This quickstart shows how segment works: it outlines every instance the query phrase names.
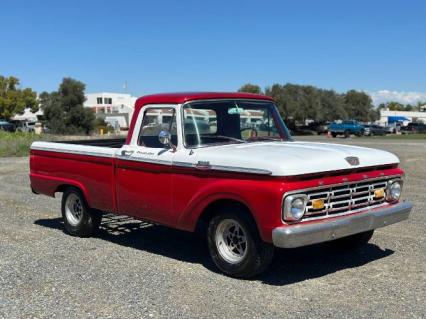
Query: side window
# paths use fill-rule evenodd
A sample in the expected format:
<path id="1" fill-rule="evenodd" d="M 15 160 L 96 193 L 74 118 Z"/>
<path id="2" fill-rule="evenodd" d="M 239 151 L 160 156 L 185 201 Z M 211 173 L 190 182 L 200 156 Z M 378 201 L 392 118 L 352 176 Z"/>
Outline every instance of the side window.
<path id="1" fill-rule="evenodd" d="M 161 131 L 169 131 L 172 137 L 171 138 L 172 144 L 177 145 L 177 127 L 176 123 L 175 110 L 172 108 L 149 108 L 144 111 L 140 132 L 138 139 L 138 145 L 153 148 L 163 148 L 163 145 L 159 141 L 158 136 Z"/>

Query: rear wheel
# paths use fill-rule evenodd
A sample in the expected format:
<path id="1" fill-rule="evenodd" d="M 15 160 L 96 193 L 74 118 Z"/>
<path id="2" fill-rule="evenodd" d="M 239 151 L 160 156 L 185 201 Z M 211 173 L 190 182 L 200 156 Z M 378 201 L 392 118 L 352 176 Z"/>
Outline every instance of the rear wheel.
<path id="1" fill-rule="evenodd" d="M 211 219 L 208 229 L 208 246 L 211 257 L 216 266 L 224 273 L 232 277 L 247 278 L 254 276 L 264 271 L 268 267 L 272 260 L 274 251 L 273 245 L 263 242 L 260 238 L 254 221 L 250 218 L 241 210 L 236 208 L 231 208 L 236 212 L 221 212 L 216 216 Z"/>
<path id="2" fill-rule="evenodd" d="M 337 133 L 333 132 L 331 134 L 333 138 L 336 138 L 337 137 Z"/>
<path id="3" fill-rule="evenodd" d="M 102 216 L 99 212 L 90 208 L 87 204 L 85 199 L 80 190 L 70 186 L 63 194 L 61 207 L 65 230 L 70 235 L 81 237 L 87 237 L 93 235 L 99 227 Z"/>

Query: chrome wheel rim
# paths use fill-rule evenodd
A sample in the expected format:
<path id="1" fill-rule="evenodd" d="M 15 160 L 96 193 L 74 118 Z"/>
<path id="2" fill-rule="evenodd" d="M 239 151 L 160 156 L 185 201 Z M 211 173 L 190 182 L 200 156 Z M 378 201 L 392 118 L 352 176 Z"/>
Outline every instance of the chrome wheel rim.
<path id="1" fill-rule="evenodd" d="M 241 225 L 236 221 L 232 219 L 223 219 L 217 227 L 215 235 L 215 241 L 217 249 L 221 257 L 226 261 L 232 264 L 235 264 L 241 262 L 247 254 L 247 240 L 245 231 Z"/>
<path id="2" fill-rule="evenodd" d="M 76 226 L 81 220 L 83 215 L 83 206 L 81 201 L 79 197 L 75 194 L 72 193 L 68 195 L 68 196 L 65 203 L 65 215 L 67 220 L 72 226 Z"/>

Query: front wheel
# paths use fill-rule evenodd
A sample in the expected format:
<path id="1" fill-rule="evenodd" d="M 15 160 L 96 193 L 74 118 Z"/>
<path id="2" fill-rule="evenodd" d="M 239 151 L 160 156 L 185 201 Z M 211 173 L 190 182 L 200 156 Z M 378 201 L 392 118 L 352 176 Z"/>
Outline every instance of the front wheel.
<path id="1" fill-rule="evenodd" d="M 100 213 L 90 208 L 87 204 L 85 199 L 80 190 L 70 186 L 63 194 L 61 207 L 65 230 L 70 235 L 81 237 L 86 237 L 90 236 L 99 228 L 102 217 Z"/>
<path id="2" fill-rule="evenodd" d="M 224 273 L 230 276 L 240 278 L 247 278 L 252 277 L 264 271 L 268 267 L 272 260 L 274 251 L 273 245 L 263 242 L 260 238 L 255 223 L 244 214 L 234 213 L 222 213 L 212 218 L 209 224 L 208 231 L 208 246 L 211 257 L 216 266 Z"/>

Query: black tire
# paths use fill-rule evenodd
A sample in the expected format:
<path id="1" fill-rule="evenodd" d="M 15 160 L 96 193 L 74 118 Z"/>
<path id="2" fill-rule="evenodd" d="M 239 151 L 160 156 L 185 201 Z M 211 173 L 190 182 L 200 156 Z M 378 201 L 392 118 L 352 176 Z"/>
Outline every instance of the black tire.
<path id="1" fill-rule="evenodd" d="M 63 194 L 61 208 L 65 231 L 72 236 L 84 237 L 88 237 L 94 234 L 98 229 L 101 223 L 102 215 L 99 211 L 91 209 L 88 205 L 83 195 L 79 189 L 72 187 L 67 188 Z"/>
<path id="2" fill-rule="evenodd" d="M 335 138 L 337 137 L 337 133 L 333 132 L 331 132 L 332 137 Z"/>
<path id="3" fill-rule="evenodd" d="M 207 238 L 210 255 L 214 263 L 220 271 L 229 276 L 237 278 L 249 278 L 261 273 L 267 269 L 273 259 L 274 249 L 273 245 L 262 241 L 260 237 L 255 223 L 251 217 L 245 211 L 238 207 L 231 206 L 222 210 L 210 220 L 207 232 Z M 226 239 L 223 238 L 222 247 L 219 240 L 216 237 L 216 233 L 220 234 L 222 226 L 230 221 L 236 223 L 242 231 L 238 234 L 244 234 L 246 244 L 241 243 L 236 245 L 246 252 L 237 257 L 238 260 L 232 262 L 228 260 L 227 253 L 223 253 L 224 250 L 231 254 L 226 243 Z M 234 238 L 237 237 L 233 232 Z"/>
<path id="4" fill-rule="evenodd" d="M 333 242 L 337 247 L 345 249 L 352 249 L 361 247 L 365 245 L 369 242 L 372 237 L 374 233 L 374 230 L 369 230 L 371 231 L 368 231 L 356 234 L 346 237 L 341 238 L 334 241 Z"/>
<path id="5" fill-rule="evenodd" d="M 350 133 L 349 130 L 345 130 L 344 132 L 344 136 L 345 138 L 349 138 L 350 137 Z"/>

